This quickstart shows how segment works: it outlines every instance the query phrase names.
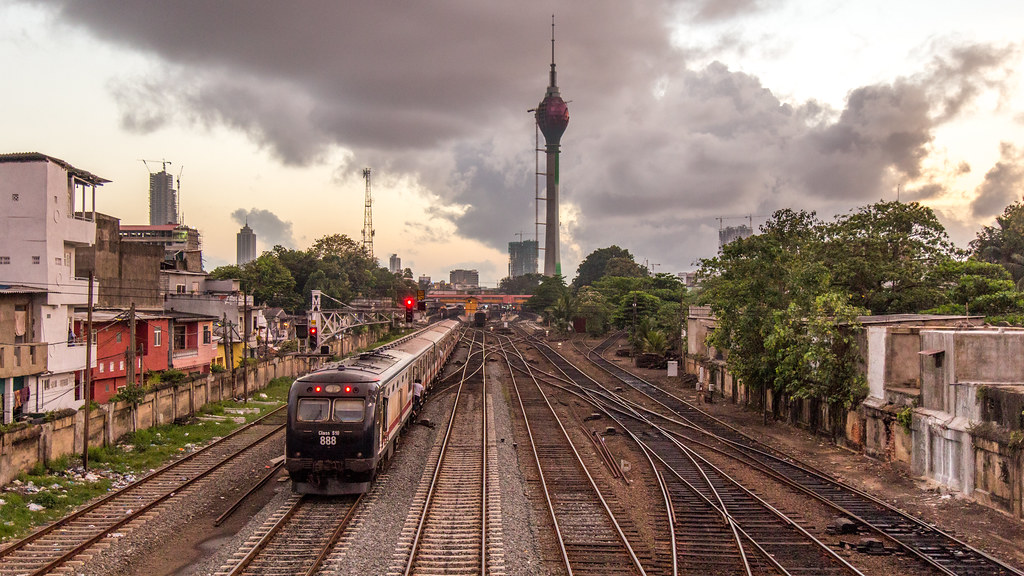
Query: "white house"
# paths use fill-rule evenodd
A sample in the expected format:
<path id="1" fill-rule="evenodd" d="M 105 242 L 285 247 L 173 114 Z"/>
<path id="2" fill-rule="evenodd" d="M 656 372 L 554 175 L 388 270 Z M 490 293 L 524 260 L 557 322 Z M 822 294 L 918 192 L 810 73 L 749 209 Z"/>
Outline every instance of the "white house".
<path id="1" fill-rule="evenodd" d="M 39 413 L 64 408 L 77 408 L 83 404 L 79 386 L 86 364 L 87 345 L 70 336 L 75 307 L 87 307 L 88 280 L 74 276 L 76 249 L 94 244 L 96 235 L 95 190 L 109 181 L 55 158 L 38 153 L 0 154 L 0 286 L 19 286 L 21 292 L 36 291 L 30 300 L 12 306 L 12 311 L 20 313 L 21 323 L 13 323 L 22 343 L 46 344 L 45 363 L 28 373 L 2 378 L 3 402 L 3 422 L 9 422 L 13 415 L 14 399 L 17 389 L 24 413 Z M 0 342 L 0 346 L 15 346 L 17 342 Z"/>

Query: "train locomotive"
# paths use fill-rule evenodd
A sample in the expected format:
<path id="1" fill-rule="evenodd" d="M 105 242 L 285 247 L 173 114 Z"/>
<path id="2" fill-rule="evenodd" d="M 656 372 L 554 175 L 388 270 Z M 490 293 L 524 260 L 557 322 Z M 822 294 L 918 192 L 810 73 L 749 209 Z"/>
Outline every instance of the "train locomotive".
<path id="1" fill-rule="evenodd" d="M 460 322 L 446 319 L 383 347 L 326 366 L 296 380 L 289 390 L 286 436 L 286 467 L 292 480 L 292 491 L 305 494 L 351 494 L 367 492 L 380 465 L 387 461 L 393 453 L 398 435 L 410 418 L 413 407 L 413 385 L 418 381 L 427 389 L 442 370 L 458 341 Z"/>

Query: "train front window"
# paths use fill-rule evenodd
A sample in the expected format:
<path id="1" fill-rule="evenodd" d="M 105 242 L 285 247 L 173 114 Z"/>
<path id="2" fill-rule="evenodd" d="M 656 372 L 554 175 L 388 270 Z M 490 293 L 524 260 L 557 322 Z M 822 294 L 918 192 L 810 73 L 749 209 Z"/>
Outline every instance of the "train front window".
<path id="1" fill-rule="evenodd" d="M 359 422 L 363 420 L 364 408 L 364 400 L 361 398 L 339 398 L 334 400 L 334 405 L 333 420 L 337 422 Z"/>
<path id="2" fill-rule="evenodd" d="M 330 409 L 330 400 L 326 398 L 301 398 L 298 403 L 296 413 L 296 420 L 303 422 L 312 422 L 327 421 Z"/>

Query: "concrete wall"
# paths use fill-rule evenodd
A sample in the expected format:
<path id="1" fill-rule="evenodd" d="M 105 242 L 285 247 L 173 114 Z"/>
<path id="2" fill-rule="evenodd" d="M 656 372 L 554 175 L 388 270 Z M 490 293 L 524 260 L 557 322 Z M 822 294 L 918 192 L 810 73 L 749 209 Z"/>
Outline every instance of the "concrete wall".
<path id="1" fill-rule="evenodd" d="M 155 243 L 122 242 L 120 236 L 120 223 L 118 219 L 107 215 L 97 214 L 96 244 L 92 247 L 80 248 L 77 253 L 76 266 L 76 276 L 86 277 L 89 271 L 93 271 L 99 283 L 99 290 L 96 301 L 98 307 L 127 308 L 133 303 L 141 310 L 162 310 L 163 303 L 160 292 L 160 267 L 164 254 L 163 246 Z"/>
<path id="2" fill-rule="evenodd" d="M 321 363 L 319 359 L 291 356 L 262 362 L 257 369 L 237 373 L 233 380 L 230 372 L 205 377 L 185 383 L 176 388 L 168 387 L 149 392 L 140 403 L 134 417 L 130 403 L 108 403 L 91 412 L 89 427 L 90 446 L 98 446 L 113 443 L 133 430 L 136 424 L 140 429 L 173 422 L 177 418 L 193 414 L 205 404 L 233 397 L 240 397 L 247 386 L 250 394 L 265 387 L 272 378 L 280 376 L 300 376 Z M 0 485 L 7 484 L 21 473 L 29 470 L 39 462 L 48 460 L 63 454 L 81 455 L 85 425 L 85 411 L 79 410 L 76 414 L 50 422 L 31 425 L 0 434 Z"/>

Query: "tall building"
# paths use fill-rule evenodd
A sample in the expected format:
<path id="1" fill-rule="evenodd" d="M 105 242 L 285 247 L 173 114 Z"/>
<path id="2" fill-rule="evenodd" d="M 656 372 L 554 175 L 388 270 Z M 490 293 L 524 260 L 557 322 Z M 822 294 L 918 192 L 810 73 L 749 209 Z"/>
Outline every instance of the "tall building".
<path id="1" fill-rule="evenodd" d="M 740 238 L 747 238 L 753 234 L 752 227 L 745 225 L 741 225 L 737 226 L 730 226 L 719 229 L 719 250 L 725 245 Z"/>
<path id="2" fill-rule="evenodd" d="M 509 277 L 513 278 L 529 274 L 533 274 L 537 273 L 538 265 L 538 242 L 535 240 L 527 240 L 518 242 L 509 242 L 508 246 L 509 260 Z"/>
<path id="3" fill-rule="evenodd" d="M 165 170 L 150 174 L 150 225 L 179 224 L 177 191 L 173 187 L 173 176 Z"/>
<path id="4" fill-rule="evenodd" d="M 429 290 L 431 286 L 431 276 L 421 275 L 418 280 L 418 285 L 419 289 L 424 290 Z"/>
<path id="5" fill-rule="evenodd" d="M 450 271 L 450 283 L 457 288 L 475 288 L 479 286 L 479 275 L 477 269 L 470 270 L 459 269 Z"/>
<path id="6" fill-rule="evenodd" d="M 401 264 L 401 260 L 397 254 L 392 254 L 389 259 L 389 271 L 394 274 L 401 274 L 403 271 Z"/>
<path id="7" fill-rule="evenodd" d="M 256 239 L 256 235 L 246 222 L 237 235 L 236 264 L 241 266 L 256 259 L 257 254 Z"/>
<path id="8" fill-rule="evenodd" d="M 535 115 L 537 125 L 545 137 L 546 147 L 546 197 L 545 242 L 544 276 L 561 275 L 560 263 L 559 212 L 559 171 L 560 139 L 567 126 L 569 118 L 567 103 L 561 98 L 557 85 L 554 55 L 554 17 L 552 17 L 551 60 L 549 76 L 549 84 L 544 98 L 536 108 Z"/>

